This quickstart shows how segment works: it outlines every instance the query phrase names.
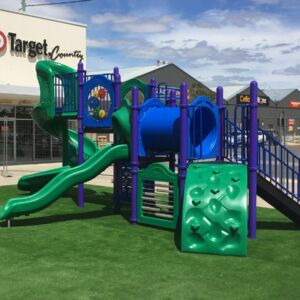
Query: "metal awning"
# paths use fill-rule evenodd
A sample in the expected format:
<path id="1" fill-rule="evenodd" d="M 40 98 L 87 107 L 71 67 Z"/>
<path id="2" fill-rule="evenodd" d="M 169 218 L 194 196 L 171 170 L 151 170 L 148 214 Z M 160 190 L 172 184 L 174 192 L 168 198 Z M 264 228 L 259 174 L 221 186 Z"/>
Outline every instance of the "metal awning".
<path id="1" fill-rule="evenodd" d="M 27 87 L 23 86 L 5 85 L 0 85 L 0 105 L 3 104 L 27 104 L 36 103 L 39 99 L 40 95 L 40 91 L 38 87 Z"/>

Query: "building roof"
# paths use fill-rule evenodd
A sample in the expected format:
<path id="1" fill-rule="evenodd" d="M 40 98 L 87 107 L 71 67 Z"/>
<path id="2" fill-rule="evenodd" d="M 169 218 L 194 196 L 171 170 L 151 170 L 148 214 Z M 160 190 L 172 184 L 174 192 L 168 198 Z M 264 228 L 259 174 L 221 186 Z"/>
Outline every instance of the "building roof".
<path id="1" fill-rule="evenodd" d="M 166 62 L 164 63 L 159 63 L 155 65 L 143 66 L 132 67 L 120 68 L 120 72 L 122 82 L 141 76 L 159 69 L 167 66 L 171 64 Z M 101 70 L 90 72 L 90 74 L 106 74 L 111 73 L 114 71 L 111 69 L 107 69 L 105 70 Z"/>
<path id="2" fill-rule="evenodd" d="M 276 89 L 268 90 L 266 89 L 262 91 L 271 98 L 273 102 L 279 102 L 289 95 L 290 94 L 296 90 L 297 89 Z"/>

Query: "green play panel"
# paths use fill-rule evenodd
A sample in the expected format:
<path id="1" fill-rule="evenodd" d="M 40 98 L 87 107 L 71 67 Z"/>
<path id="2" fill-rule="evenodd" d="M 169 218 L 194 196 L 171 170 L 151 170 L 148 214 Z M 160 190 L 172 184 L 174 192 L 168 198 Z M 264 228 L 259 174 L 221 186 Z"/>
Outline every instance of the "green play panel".
<path id="1" fill-rule="evenodd" d="M 139 171 L 138 176 L 138 223 L 156 226 L 171 229 L 175 229 L 177 224 L 179 204 L 178 199 L 179 199 L 178 184 L 178 176 L 162 163 L 153 163 L 145 169 Z"/>
<path id="2" fill-rule="evenodd" d="M 247 169 L 245 165 L 229 164 L 218 164 L 191 164 L 188 169 L 187 174 L 182 211 L 181 250 L 185 252 L 208 253 L 214 254 L 247 256 L 247 200 L 248 195 L 247 186 Z"/>

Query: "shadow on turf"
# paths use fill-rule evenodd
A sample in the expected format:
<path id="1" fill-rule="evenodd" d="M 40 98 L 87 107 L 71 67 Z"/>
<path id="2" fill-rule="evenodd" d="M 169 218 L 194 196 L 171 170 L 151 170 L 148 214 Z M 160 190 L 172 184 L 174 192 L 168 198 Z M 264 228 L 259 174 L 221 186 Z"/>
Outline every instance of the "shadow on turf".
<path id="1" fill-rule="evenodd" d="M 261 229 L 280 230 L 300 230 L 300 226 L 292 222 L 287 222 L 269 221 L 258 221 L 257 224 L 257 229 Z"/>
<path id="2" fill-rule="evenodd" d="M 46 216 L 35 217 L 31 217 L 27 219 L 14 219 L 10 222 L 12 227 L 23 226 L 27 226 L 49 224 L 53 223 L 70 221 L 75 220 L 80 220 L 93 219 L 101 217 L 109 216 L 114 214 L 113 209 L 112 194 L 108 192 L 103 192 L 99 195 L 96 191 L 88 188 L 85 188 L 85 203 L 89 203 L 101 205 L 101 210 L 96 210 L 85 212 L 80 212 L 80 208 L 78 208 L 78 213 L 58 214 Z M 77 206 L 77 188 L 72 188 L 61 197 L 70 197 Z M 124 213 L 120 214 L 126 219 L 129 220 L 129 215 L 128 211 L 124 208 Z M 7 227 L 7 222 L 1 222 L 0 225 L 2 227 Z"/>

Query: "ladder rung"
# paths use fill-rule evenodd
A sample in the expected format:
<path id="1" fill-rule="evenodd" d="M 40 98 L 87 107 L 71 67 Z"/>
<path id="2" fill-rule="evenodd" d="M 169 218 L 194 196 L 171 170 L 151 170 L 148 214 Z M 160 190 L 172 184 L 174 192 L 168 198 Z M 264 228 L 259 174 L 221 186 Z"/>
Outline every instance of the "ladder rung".
<path id="1" fill-rule="evenodd" d="M 173 206 L 171 205 L 164 204 L 152 203 L 145 203 L 144 201 L 142 202 L 146 205 L 152 204 L 156 206 L 156 207 L 163 208 L 167 208 L 171 210 L 173 210 Z"/>

